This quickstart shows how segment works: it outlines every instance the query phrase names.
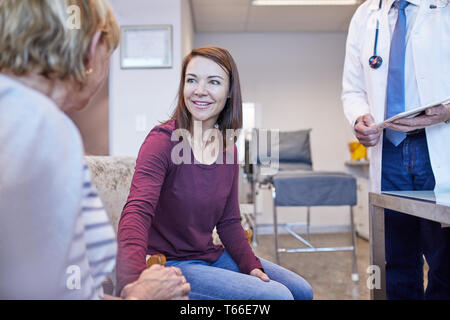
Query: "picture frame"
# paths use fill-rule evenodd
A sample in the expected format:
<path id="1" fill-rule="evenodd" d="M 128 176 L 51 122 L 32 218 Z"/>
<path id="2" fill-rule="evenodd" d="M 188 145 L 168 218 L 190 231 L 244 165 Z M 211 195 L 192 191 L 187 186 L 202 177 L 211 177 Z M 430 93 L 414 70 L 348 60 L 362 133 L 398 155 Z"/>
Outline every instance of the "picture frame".
<path id="1" fill-rule="evenodd" d="M 121 36 L 120 55 L 121 69 L 137 69 L 160 68 L 172 68 L 173 62 L 172 25 L 147 25 L 143 26 L 121 26 Z"/>

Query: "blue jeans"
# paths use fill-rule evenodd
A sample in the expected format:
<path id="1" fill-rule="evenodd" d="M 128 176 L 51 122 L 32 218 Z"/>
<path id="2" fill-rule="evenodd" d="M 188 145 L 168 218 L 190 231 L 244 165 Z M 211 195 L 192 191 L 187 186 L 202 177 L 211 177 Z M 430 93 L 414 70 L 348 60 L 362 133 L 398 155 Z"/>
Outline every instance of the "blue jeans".
<path id="1" fill-rule="evenodd" d="M 442 228 L 439 223 L 385 209 L 386 280 L 387 299 L 450 299 L 450 228 Z M 397 148 L 384 137 L 383 143 L 382 164 L 382 181 L 381 185 L 382 191 L 415 190 L 434 190 L 435 181 L 430 162 L 425 132 L 420 134 L 408 136 Z M 429 266 L 428 279 L 428 285 L 425 292 L 423 282 L 423 257 L 424 255 Z"/>
<path id="2" fill-rule="evenodd" d="M 271 280 L 267 282 L 253 276 L 241 273 L 237 265 L 230 255 L 225 251 L 215 262 L 209 263 L 202 260 L 173 260 L 167 261 L 166 266 L 175 266 L 180 268 L 187 281 L 191 286 L 189 298 L 195 300 L 290 300 L 294 299 L 299 300 L 311 300 L 313 296 L 312 288 L 302 277 L 290 271 L 275 264 L 260 258 L 264 270 Z"/>

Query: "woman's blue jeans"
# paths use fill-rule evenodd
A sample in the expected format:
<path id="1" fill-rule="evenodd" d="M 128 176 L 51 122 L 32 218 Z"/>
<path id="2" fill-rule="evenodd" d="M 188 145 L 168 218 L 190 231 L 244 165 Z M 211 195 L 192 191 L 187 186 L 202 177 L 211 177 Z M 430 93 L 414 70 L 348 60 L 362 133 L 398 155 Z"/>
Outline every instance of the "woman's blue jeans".
<path id="1" fill-rule="evenodd" d="M 386 290 L 388 299 L 450 299 L 450 228 L 441 228 L 441 224 L 436 222 L 389 210 L 385 210 L 385 236 L 386 258 Z M 385 137 L 383 143 L 382 166 L 382 180 L 381 187 L 383 191 L 414 190 L 434 190 L 435 182 L 429 158 L 426 136 L 424 132 L 419 134 L 407 136 L 403 142 L 395 148 Z M 424 255 L 429 266 L 428 279 L 428 285 L 424 293 L 423 274 L 423 257 Z"/>
<path id="2" fill-rule="evenodd" d="M 168 260 L 166 266 L 175 266 L 181 269 L 182 273 L 190 284 L 191 288 L 189 298 L 195 300 L 306 300 L 311 300 L 313 297 L 312 289 L 308 282 L 295 273 L 275 264 L 260 258 L 264 270 L 271 280 L 267 282 L 253 276 L 241 273 L 237 265 L 228 253 L 225 251 L 215 262 L 209 263 L 202 260 Z"/>

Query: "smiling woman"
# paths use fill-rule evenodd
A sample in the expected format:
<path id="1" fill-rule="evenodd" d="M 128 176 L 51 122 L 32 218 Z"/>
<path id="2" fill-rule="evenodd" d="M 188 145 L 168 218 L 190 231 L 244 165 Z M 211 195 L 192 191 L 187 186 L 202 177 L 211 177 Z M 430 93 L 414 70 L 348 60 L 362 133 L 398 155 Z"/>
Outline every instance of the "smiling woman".
<path id="1" fill-rule="evenodd" d="M 229 77 L 226 71 L 213 61 L 203 57 L 194 57 L 188 65 L 187 70 L 186 81 L 184 87 L 184 102 L 193 119 L 198 121 L 202 121 L 206 122 L 206 127 L 213 127 L 215 124 L 226 103 L 229 89 Z"/>
<path id="2" fill-rule="evenodd" d="M 213 128 L 215 124 L 221 132 L 226 144 L 226 129 L 239 130 L 242 126 L 242 101 L 240 83 L 237 67 L 230 53 L 225 49 L 218 47 L 204 47 L 193 50 L 184 60 L 182 66 L 180 82 L 178 92 L 179 100 L 175 111 L 171 120 L 177 120 L 179 128 L 188 130 L 192 135 L 194 120 L 202 121 L 202 128 L 204 133 L 208 129 Z"/>
<path id="3" fill-rule="evenodd" d="M 184 86 L 184 102 L 186 107 L 190 114 L 193 121 L 189 130 L 190 133 L 187 138 L 193 150 L 196 159 L 203 163 L 212 164 L 219 155 L 219 141 L 211 141 L 214 133 L 218 135 L 216 124 L 220 115 L 224 109 L 229 95 L 229 77 L 227 71 L 221 68 L 218 64 L 211 60 L 200 56 L 193 58 L 189 63 L 186 70 L 186 80 Z"/>
<path id="4" fill-rule="evenodd" d="M 117 281 L 119 289 L 128 283 L 134 281 L 146 266 L 145 256 L 161 253 L 167 257 L 167 266 L 179 266 L 191 287 L 190 299 L 312 299 L 312 290 L 309 284 L 300 276 L 268 261 L 256 257 L 249 244 L 241 224 L 238 197 L 238 185 L 239 167 L 237 160 L 237 149 L 233 140 L 226 137 L 229 130 L 236 131 L 242 127 L 242 103 L 238 72 L 233 59 L 227 50 L 217 47 L 204 47 L 192 51 L 184 60 L 181 73 L 178 106 L 170 120 L 154 128 L 146 138 L 139 153 L 128 199 L 119 222 L 118 237 Z M 183 149 L 183 159 L 187 155 L 189 162 L 176 162 L 172 154 L 180 142 L 172 136 L 178 129 L 184 129 L 191 147 Z M 215 157 L 204 157 L 212 140 L 209 136 L 215 127 L 222 135 L 225 148 L 216 150 Z M 212 232 L 215 227 L 224 246 L 213 244 Z M 219 154 L 225 155 L 227 160 L 225 164 L 217 160 Z"/>

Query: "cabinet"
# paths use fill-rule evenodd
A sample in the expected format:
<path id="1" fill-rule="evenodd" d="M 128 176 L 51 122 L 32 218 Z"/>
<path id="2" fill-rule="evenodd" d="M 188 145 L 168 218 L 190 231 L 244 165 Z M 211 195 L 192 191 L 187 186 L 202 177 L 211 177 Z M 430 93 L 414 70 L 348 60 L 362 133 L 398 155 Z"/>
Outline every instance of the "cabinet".
<path id="1" fill-rule="evenodd" d="M 347 161 L 345 164 L 347 168 L 348 173 L 354 176 L 357 180 L 357 203 L 354 209 L 354 221 L 357 234 L 361 237 L 368 240 L 369 238 L 369 210 L 368 201 L 369 203 L 368 195 L 370 187 L 369 172 L 369 160 L 363 161 Z"/>

